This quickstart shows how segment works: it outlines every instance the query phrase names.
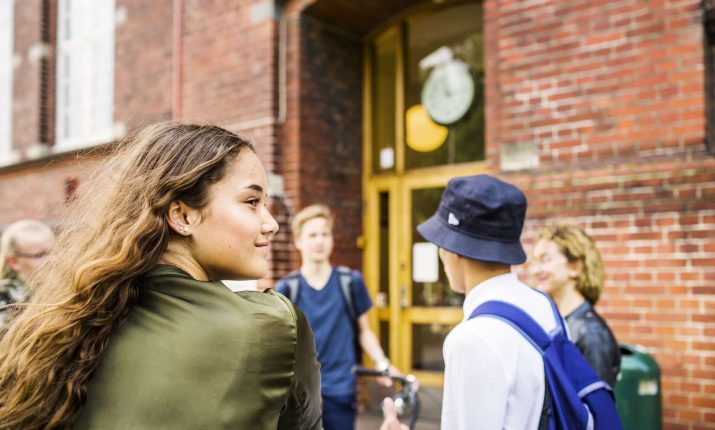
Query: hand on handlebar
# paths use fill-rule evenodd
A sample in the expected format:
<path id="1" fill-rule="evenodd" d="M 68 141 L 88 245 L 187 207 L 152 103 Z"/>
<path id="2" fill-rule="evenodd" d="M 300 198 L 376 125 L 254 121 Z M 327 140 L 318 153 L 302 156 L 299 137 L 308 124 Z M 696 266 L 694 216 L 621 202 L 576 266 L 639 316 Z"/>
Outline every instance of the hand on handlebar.
<path id="1" fill-rule="evenodd" d="M 391 387 L 393 384 L 392 378 L 388 376 L 377 377 L 377 382 L 386 387 Z M 389 365 L 387 371 L 389 375 L 402 375 L 402 373 L 392 365 Z"/>
<path id="2" fill-rule="evenodd" d="M 409 430 L 408 426 L 400 422 L 397 416 L 397 412 L 394 403 L 392 399 L 388 397 L 383 400 L 382 407 L 384 418 L 383 424 L 381 425 L 380 430 Z"/>

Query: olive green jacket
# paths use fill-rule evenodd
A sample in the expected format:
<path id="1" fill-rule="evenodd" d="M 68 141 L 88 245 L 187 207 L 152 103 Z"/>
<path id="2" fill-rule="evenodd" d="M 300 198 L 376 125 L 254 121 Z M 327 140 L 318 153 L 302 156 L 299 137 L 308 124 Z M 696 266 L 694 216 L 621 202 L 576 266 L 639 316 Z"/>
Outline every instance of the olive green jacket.
<path id="1" fill-rule="evenodd" d="M 313 336 L 305 317 L 287 299 L 271 290 L 265 292 L 247 291 L 234 293 L 221 283 L 197 281 L 176 267 L 160 265 L 143 277 L 139 302 L 112 338 L 88 387 L 87 400 L 73 429 L 119 430 L 200 429 L 321 429 L 320 377 Z"/>

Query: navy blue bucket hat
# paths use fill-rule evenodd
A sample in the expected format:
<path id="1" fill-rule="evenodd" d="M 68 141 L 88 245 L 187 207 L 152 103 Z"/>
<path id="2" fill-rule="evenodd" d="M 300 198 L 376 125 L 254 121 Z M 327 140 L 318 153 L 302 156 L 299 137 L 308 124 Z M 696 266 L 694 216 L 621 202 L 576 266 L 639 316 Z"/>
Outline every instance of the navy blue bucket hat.
<path id="1" fill-rule="evenodd" d="M 520 241 L 527 205 L 526 197 L 517 187 L 488 175 L 476 175 L 454 178 L 450 180 L 442 196 L 438 210 L 434 215 L 417 227 L 418 232 L 427 240 L 442 248 L 471 259 L 512 265 L 521 264 L 527 259 Z"/>

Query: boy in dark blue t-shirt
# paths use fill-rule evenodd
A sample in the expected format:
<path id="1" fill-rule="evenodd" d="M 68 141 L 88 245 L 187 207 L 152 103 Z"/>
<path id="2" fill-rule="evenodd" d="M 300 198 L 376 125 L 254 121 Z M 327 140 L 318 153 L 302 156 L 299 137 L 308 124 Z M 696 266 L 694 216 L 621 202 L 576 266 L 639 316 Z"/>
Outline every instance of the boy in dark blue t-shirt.
<path id="1" fill-rule="evenodd" d="M 295 216 L 292 224 L 295 244 L 301 255 L 302 264 L 299 272 L 281 279 L 276 286 L 276 290 L 293 300 L 306 316 L 314 332 L 318 357 L 321 367 L 321 390 L 323 398 L 323 425 L 325 430 L 349 430 L 354 428 L 356 411 L 355 398 L 355 378 L 351 368 L 358 362 L 359 351 L 355 348 L 356 337 L 362 349 L 375 361 L 377 369 L 397 373 L 383 351 L 377 338 L 370 327 L 366 312 L 371 308 L 372 303 L 363 279 L 359 273 L 345 268 L 338 268 L 331 265 L 330 258 L 333 248 L 333 219 L 328 207 L 324 205 L 313 205 L 303 209 Z"/>

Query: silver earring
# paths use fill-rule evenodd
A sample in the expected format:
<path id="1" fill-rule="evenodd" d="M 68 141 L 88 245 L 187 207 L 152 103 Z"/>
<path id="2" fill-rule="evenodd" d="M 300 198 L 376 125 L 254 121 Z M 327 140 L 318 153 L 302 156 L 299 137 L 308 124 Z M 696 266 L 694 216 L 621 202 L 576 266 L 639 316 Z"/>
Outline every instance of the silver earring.
<path id="1" fill-rule="evenodd" d="M 183 226 L 182 225 L 181 230 L 186 233 L 190 231 L 190 228 L 187 226 Z"/>

